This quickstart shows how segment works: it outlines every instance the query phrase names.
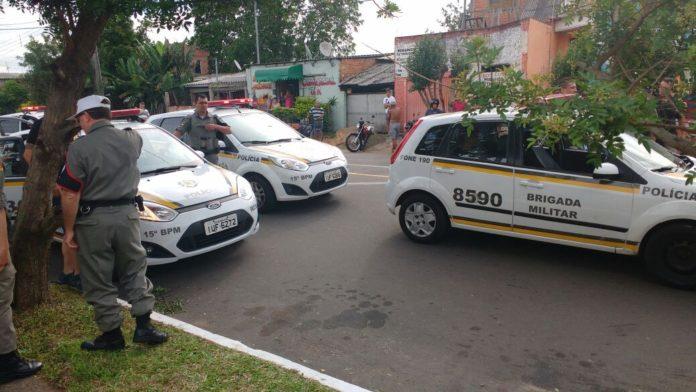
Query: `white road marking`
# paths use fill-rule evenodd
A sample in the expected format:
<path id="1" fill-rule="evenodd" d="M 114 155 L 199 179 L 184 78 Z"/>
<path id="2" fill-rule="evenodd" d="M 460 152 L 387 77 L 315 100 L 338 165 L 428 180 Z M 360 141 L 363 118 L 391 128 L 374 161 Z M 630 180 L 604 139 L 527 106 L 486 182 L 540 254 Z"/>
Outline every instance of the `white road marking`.
<path id="1" fill-rule="evenodd" d="M 360 164 L 356 164 L 348 163 L 348 166 L 368 167 L 379 168 L 384 168 L 388 169 L 389 167 L 390 166 L 374 165 Z"/>
<path id="2" fill-rule="evenodd" d="M 227 348 L 233 349 L 266 361 L 270 362 L 287 369 L 296 371 L 306 378 L 319 382 L 321 384 L 339 391 L 354 392 L 371 392 L 366 389 L 330 376 L 297 363 L 277 355 L 261 350 L 254 349 L 240 342 L 211 332 L 174 318 L 154 312 L 151 312 L 151 319 L 161 323 L 175 328 Z M 127 308 L 131 308 L 128 303 L 118 298 L 118 303 Z"/>
<path id="3" fill-rule="evenodd" d="M 348 185 L 383 185 L 387 184 L 387 182 L 349 182 Z"/>

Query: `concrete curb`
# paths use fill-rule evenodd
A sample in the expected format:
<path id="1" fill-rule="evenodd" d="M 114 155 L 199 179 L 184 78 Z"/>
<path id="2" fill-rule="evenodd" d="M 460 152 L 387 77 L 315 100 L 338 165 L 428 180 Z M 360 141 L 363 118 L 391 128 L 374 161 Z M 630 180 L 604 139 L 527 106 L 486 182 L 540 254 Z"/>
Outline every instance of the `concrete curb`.
<path id="1" fill-rule="evenodd" d="M 151 319 L 160 323 L 173 327 L 190 334 L 212 342 L 221 346 L 235 350 L 275 364 L 283 368 L 296 371 L 306 378 L 316 381 L 323 385 L 334 389 L 338 391 L 353 392 L 371 392 L 368 390 L 360 387 L 330 376 L 272 353 L 261 350 L 254 349 L 240 342 L 211 332 L 174 318 L 154 312 L 152 312 Z M 129 304 L 119 298 L 119 303 L 126 308 L 130 308 Z"/>

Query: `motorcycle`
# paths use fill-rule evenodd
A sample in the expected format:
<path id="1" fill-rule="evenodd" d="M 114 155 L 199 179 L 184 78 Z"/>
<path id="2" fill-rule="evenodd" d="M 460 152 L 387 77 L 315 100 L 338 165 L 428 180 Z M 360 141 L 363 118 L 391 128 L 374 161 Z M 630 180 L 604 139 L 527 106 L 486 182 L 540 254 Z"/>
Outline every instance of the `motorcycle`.
<path id="1" fill-rule="evenodd" d="M 369 122 L 361 119 L 356 126 L 357 132 L 352 133 L 347 136 L 345 142 L 346 146 L 349 151 L 354 152 L 361 151 L 365 149 L 369 138 L 374 132 L 374 126 Z"/>

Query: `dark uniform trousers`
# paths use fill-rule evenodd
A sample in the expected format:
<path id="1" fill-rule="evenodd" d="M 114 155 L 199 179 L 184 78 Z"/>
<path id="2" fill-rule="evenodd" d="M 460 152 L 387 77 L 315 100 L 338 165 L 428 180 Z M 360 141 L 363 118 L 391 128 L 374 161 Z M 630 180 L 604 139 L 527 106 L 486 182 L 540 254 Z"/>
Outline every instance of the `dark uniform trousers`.
<path id="1" fill-rule="evenodd" d="M 87 302 L 93 306 L 95 311 L 95 320 L 101 331 L 106 332 L 120 327 L 122 322 L 121 309 L 117 302 L 120 287 L 127 301 L 132 305 L 131 312 L 132 316 L 140 316 L 152 311 L 155 299 L 152 293 L 152 284 L 146 276 L 146 253 L 141 244 L 139 214 L 135 207 L 131 205 L 95 208 L 89 215 L 78 217 L 75 226 L 75 234 L 78 245 L 78 257 L 84 294 Z M 113 284 L 115 278 L 118 284 Z"/>
<path id="2" fill-rule="evenodd" d="M 13 324 L 12 312 L 11 305 L 13 301 L 13 294 L 16 270 L 10 260 L 9 263 L 0 272 L 0 354 L 5 354 L 16 350 L 17 346 L 17 342 L 16 333 Z"/>

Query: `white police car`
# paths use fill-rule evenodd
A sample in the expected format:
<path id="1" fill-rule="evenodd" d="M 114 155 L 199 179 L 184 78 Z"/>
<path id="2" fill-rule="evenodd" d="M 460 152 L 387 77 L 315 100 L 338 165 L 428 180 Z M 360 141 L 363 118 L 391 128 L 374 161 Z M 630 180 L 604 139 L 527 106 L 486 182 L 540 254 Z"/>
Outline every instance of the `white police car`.
<path id="1" fill-rule="evenodd" d="M 655 142 L 649 152 L 630 134 L 622 135 L 626 149 L 620 159 L 608 157 L 597 170 L 587 163 L 588 151 L 562 142 L 554 149 L 539 147 L 526 148 L 530 132 L 505 121 L 496 113 L 478 113 L 471 136 L 460 124 L 462 112 L 422 117 L 406 136 L 391 159 L 390 177 L 387 186 L 387 206 L 393 214 L 399 206 L 399 219 L 402 230 L 411 240 L 427 243 L 435 241 L 453 227 L 631 255 L 642 255 L 649 270 L 665 282 L 681 288 L 696 288 L 696 186 L 685 185 L 685 172 L 694 166 L 693 158 L 675 155 Z"/>
<path id="2" fill-rule="evenodd" d="M 245 108 L 231 108 L 217 107 L 213 113 L 231 127 L 231 135 L 225 135 L 225 141 L 221 141 L 222 150 L 219 155 L 219 165 L 247 178 L 251 182 L 261 212 L 274 208 L 278 201 L 301 200 L 331 192 L 346 185 L 348 176 L 346 159 L 339 148 L 305 137 L 277 118 L 260 110 Z M 193 111 L 170 112 L 147 120 L 169 126 L 173 132 L 183 118 Z M 214 104 L 218 101 L 210 101 Z"/>
<path id="3" fill-rule="evenodd" d="M 143 140 L 143 147 L 138 163 L 141 174 L 138 192 L 144 199 L 145 210 L 141 214 L 141 239 L 148 256 L 148 264 L 152 265 L 169 263 L 224 247 L 255 234 L 259 230 L 258 214 L 255 197 L 248 180 L 229 171 L 208 163 L 195 152 L 166 131 L 149 124 L 122 122 L 113 122 L 120 129 L 131 128 L 139 132 Z M 20 202 L 27 164 L 21 162 L 21 137 L 5 137 L 0 139 L 3 144 L 5 155 L 5 191 L 8 202 L 8 215 L 13 217 Z"/>

